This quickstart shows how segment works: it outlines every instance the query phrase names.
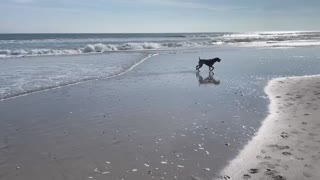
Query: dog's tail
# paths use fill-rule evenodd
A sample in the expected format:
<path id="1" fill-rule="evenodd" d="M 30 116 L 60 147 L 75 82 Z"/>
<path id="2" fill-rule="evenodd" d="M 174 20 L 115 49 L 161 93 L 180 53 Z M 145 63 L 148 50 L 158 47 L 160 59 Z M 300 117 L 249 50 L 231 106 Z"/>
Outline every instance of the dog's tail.
<path id="1" fill-rule="evenodd" d="M 199 55 L 199 62 L 201 60 Z"/>

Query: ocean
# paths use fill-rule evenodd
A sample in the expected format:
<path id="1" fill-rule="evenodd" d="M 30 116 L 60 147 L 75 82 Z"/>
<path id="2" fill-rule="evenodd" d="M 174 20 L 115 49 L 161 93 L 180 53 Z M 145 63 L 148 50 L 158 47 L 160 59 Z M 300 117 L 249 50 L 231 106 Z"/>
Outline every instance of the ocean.
<path id="1" fill-rule="evenodd" d="M 302 76 L 319 74 L 320 66 L 320 48 L 317 32 L 265 32 L 258 33 L 152 34 L 100 35 L 91 34 L 75 35 L 50 34 L 28 35 L 2 35 L 1 46 L 3 56 L 0 61 L 0 135 L 3 139 L 0 144 L 0 179 L 20 180 L 25 179 L 129 179 L 133 180 L 166 179 L 212 179 L 220 174 L 220 170 L 229 164 L 254 136 L 268 114 L 269 99 L 264 92 L 265 87 L 270 79 L 279 77 Z M 291 96 L 280 94 L 274 95 L 287 102 L 280 104 L 282 108 L 275 116 L 275 126 L 281 115 L 287 116 L 286 106 L 295 110 L 289 103 L 294 100 L 302 111 L 297 113 L 289 111 L 292 116 L 311 118 L 314 114 L 307 109 L 318 108 L 312 104 L 316 101 L 308 96 L 317 94 L 313 88 L 305 87 L 303 82 L 294 82 Z M 292 139 L 298 134 L 289 134 L 298 127 L 305 137 L 310 137 L 303 128 L 313 127 L 306 118 L 300 126 L 291 123 L 293 119 L 289 115 L 274 136 L 280 137 L 281 132 L 288 132 L 289 137 L 282 142 Z M 195 69 L 199 57 L 204 58 L 219 57 L 223 60 L 215 65 L 214 74 L 208 72 L 208 67 L 202 67 L 198 73 Z M 256 150 L 262 158 L 270 154 L 268 147 Z M 296 150 L 291 146 L 287 150 L 293 154 L 284 158 L 294 158 Z M 285 83 L 278 84 L 277 88 L 283 87 Z M 311 104 L 306 104 L 305 100 L 310 100 Z M 113 51 L 105 47 L 114 47 Z M 282 161 L 282 165 L 286 166 L 286 161 Z"/>
<path id="2" fill-rule="evenodd" d="M 171 33 L 149 34 L 0 34 L 0 100 L 6 100 L 6 99 L 37 92 L 88 81 L 112 77 L 123 74 L 153 55 L 168 53 L 184 53 L 188 51 L 201 51 L 201 49 L 212 49 L 212 56 L 202 58 L 209 58 L 219 55 L 218 50 L 232 48 L 246 48 L 289 49 L 297 47 L 309 47 L 320 46 L 320 32 L 291 32 L 262 32 L 240 33 L 223 32 L 217 33 Z M 193 66 L 188 70 L 194 70 Z"/>
<path id="3" fill-rule="evenodd" d="M 0 58 L 33 56 L 54 55 L 68 55 L 111 52 L 112 51 L 139 51 L 162 50 L 171 50 L 197 48 L 233 46 L 258 47 L 286 47 L 309 46 L 316 46 L 320 45 L 320 32 L 312 32 L 291 31 L 287 32 L 262 32 L 240 33 L 223 32 L 215 33 L 169 33 L 147 34 L 0 34 Z"/>

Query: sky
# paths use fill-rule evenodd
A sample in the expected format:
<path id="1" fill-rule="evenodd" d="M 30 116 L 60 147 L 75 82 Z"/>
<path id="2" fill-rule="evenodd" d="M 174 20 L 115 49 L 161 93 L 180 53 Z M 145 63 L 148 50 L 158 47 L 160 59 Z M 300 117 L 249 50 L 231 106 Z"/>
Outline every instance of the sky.
<path id="1" fill-rule="evenodd" d="M 177 32 L 237 32 L 260 31 L 315 31 L 320 30 L 320 0 L 215 0 L 0 0 L 0 33 L 142 33 Z"/>

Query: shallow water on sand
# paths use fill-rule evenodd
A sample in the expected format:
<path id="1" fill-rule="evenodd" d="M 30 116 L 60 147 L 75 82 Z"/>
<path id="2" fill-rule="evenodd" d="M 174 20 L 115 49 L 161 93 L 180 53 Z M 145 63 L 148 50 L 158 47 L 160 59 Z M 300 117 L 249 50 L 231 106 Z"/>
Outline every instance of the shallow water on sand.
<path id="1" fill-rule="evenodd" d="M 114 53 L 99 55 L 73 56 L 51 57 L 50 56 L 38 58 L 31 57 L 19 58 L 14 58 L 0 59 L 0 100 L 35 92 L 77 83 L 95 79 L 110 77 L 124 72 L 147 57 L 148 53 L 132 53 Z"/>
<path id="2" fill-rule="evenodd" d="M 212 179 L 243 147 L 253 135 L 267 114 L 268 100 L 262 90 L 270 78 L 282 76 L 317 74 L 320 68 L 320 51 L 316 48 L 297 48 L 295 49 L 240 49 L 200 50 L 161 54 L 146 61 L 129 72 L 119 77 L 71 86 L 0 102 L 0 137 L 3 137 L 0 146 L 0 177 L 4 179 L 127 179 L 134 180 L 153 179 Z M 214 75 L 210 76 L 205 66 L 198 75 L 194 70 L 199 56 L 206 59 L 215 56 L 222 58 L 222 62 L 215 65 Z"/>

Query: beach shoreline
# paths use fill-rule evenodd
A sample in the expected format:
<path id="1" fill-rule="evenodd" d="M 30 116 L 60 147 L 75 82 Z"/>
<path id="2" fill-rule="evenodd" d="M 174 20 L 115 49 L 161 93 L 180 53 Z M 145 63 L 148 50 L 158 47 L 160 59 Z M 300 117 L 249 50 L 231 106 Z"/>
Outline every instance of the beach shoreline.
<path id="1" fill-rule="evenodd" d="M 171 179 L 175 177 L 179 179 L 198 178 L 208 179 L 216 175 L 247 141 L 253 134 L 259 123 L 256 119 L 262 119 L 265 115 L 266 107 L 262 104 L 248 110 L 251 105 L 263 101 L 260 91 L 254 90 L 261 85 L 248 81 L 249 75 L 244 78 L 239 79 L 239 74 L 243 74 L 244 68 L 227 74 L 220 71 L 231 71 L 228 67 L 232 66 L 234 57 L 230 52 L 244 54 L 242 51 L 227 51 L 215 52 L 218 57 L 221 52 L 230 56 L 224 58 L 225 62 L 216 65 L 215 75 L 210 75 L 207 68 L 202 68 L 200 74 L 195 71 L 198 55 L 205 58 L 213 55 L 211 51 L 197 52 L 192 53 L 162 54 L 150 58 L 123 75 L 112 78 L 98 80 L 26 95 L 0 102 L 0 137 L 4 137 L 0 143 L 0 179 L 22 180 L 31 179 L 66 179 L 70 180 L 89 179 L 128 179 L 132 180 L 151 179 Z M 254 56 L 250 61 L 255 61 Z"/>
<path id="2" fill-rule="evenodd" d="M 150 58 L 126 73 L 113 78 L 101 79 L 27 95 L 0 102 L 0 179 L 23 180 L 30 179 L 66 179 L 70 180 L 89 179 L 101 180 L 108 179 L 128 179 L 132 180 L 153 179 L 211 179 L 218 176 L 220 171 L 231 161 L 252 137 L 268 114 L 268 100 L 263 91 L 269 79 L 280 76 L 315 74 L 318 70 L 318 49 L 300 48 L 302 49 L 238 49 L 218 51 L 208 50 L 195 50 L 191 52 L 163 53 Z M 126 59 L 130 54 L 120 55 L 121 59 L 116 56 L 76 56 L 72 62 L 83 63 L 80 67 L 96 62 Z M 222 57 L 222 62 L 215 65 L 214 75 L 209 73 L 207 67 L 202 67 L 200 74 L 195 71 L 199 55 L 203 58 Z M 68 61 L 65 57 L 55 57 L 38 66 L 42 70 L 47 64 Z M 40 58 L 30 58 L 28 62 L 47 60 Z M 306 56 L 303 65 L 301 56 Z M 282 68 L 285 63 L 288 69 Z"/>
<path id="3" fill-rule="evenodd" d="M 320 174 L 317 169 L 320 169 L 320 148 L 319 144 L 320 140 L 319 132 L 320 128 L 319 116 L 320 98 L 320 74 L 313 76 L 291 77 L 277 78 L 270 81 L 265 89 L 266 93 L 270 99 L 270 103 L 269 107 L 270 113 L 268 117 L 264 120 L 262 125 L 253 139 L 249 142 L 235 159 L 231 161 L 229 165 L 222 171 L 221 179 L 270 179 L 283 180 L 320 179 Z"/>

